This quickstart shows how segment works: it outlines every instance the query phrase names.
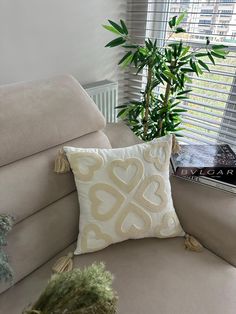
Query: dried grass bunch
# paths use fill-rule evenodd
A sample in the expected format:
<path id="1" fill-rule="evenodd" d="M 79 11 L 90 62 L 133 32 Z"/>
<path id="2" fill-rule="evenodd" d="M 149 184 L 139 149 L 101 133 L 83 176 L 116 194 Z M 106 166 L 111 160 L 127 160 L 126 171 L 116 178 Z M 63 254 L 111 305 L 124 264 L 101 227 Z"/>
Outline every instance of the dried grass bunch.
<path id="1" fill-rule="evenodd" d="M 23 314 L 92 314 L 113 314 L 117 313 L 117 297 L 115 293 L 112 288 L 113 275 L 108 271 L 106 271 L 103 263 L 94 264 L 82 270 L 78 269 L 63 273 L 53 275 L 45 290 L 30 310 L 26 310 Z"/>
<path id="2" fill-rule="evenodd" d="M 13 279 L 13 271 L 11 267 L 8 262 L 8 258 L 6 254 L 3 250 L 3 247 L 7 245 L 6 237 L 12 228 L 13 224 L 13 217 L 8 215 L 2 214 L 0 216 L 0 281 L 10 281 L 10 283 Z"/>

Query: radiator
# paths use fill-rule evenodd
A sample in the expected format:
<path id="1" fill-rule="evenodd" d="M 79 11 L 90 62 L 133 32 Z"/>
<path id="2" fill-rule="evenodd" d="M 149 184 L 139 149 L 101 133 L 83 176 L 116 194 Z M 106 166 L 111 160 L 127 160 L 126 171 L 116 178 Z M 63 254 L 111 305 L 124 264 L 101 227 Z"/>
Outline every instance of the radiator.
<path id="1" fill-rule="evenodd" d="M 117 122 L 117 110 L 114 108 L 117 106 L 118 102 L 118 84 L 119 83 L 106 80 L 102 81 L 101 81 L 94 83 L 88 84 L 83 86 L 86 91 L 90 96 L 96 104 L 104 116 L 106 120 L 107 123 L 116 122 Z"/>

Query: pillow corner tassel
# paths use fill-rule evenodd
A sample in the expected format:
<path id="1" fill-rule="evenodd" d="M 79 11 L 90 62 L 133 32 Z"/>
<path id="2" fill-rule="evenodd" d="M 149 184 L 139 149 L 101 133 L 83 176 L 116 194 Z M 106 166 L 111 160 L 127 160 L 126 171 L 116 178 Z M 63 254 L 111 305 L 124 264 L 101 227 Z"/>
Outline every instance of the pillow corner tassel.
<path id="1" fill-rule="evenodd" d="M 201 244 L 196 238 L 191 235 L 187 234 L 185 234 L 185 240 L 184 245 L 185 243 L 185 248 L 190 251 L 199 252 L 201 252 L 203 250 L 203 246 Z"/>
<path id="2" fill-rule="evenodd" d="M 58 174 L 66 173 L 70 171 L 70 165 L 65 153 L 63 149 L 64 148 L 60 149 L 57 156 L 55 160 L 54 168 L 54 172 Z"/>
<path id="3" fill-rule="evenodd" d="M 73 268 L 73 253 L 71 252 L 70 251 L 67 255 L 60 258 L 56 261 L 52 268 L 52 272 L 55 273 L 61 273 L 71 271 Z"/>
<path id="4" fill-rule="evenodd" d="M 180 153 L 181 148 L 179 144 L 175 134 L 172 134 L 172 152 L 173 154 L 177 154 Z"/>

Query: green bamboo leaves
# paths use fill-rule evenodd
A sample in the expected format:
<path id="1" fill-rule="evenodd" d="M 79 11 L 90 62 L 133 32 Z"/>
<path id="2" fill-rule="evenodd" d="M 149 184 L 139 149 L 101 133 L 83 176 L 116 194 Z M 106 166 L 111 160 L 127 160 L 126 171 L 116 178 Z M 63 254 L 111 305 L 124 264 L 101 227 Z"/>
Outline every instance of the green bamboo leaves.
<path id="1" fill-rule="evenodd" d="M 178 26 L 184 21 L 184 20 L 187 14 L 187 13 L 185 10 L 184 12 L 179 15 L 180 16 L 175 16 L 170 19 L 168 23 L 171 30 L 175 33 L 181 33 L 186 32 L 184 28 Z"/>
<path id="2" fill-rule="evenodd" d="M 181 116 L 186 110 L 179 107 L 183 101 L 187 100 L 192 91 L 186 88 L 186 83 L 191 83 L 191 79 L 194 74 L 200 76 L 210 71 L 210 64 L 216 65 L 215 59 L 225 59 L 228 53 L 227 47 L 222 44 L 215 45 L 211 45 L 210 39 L 206 36 L 206 43 L 198 48 L 194 49 L 181 40 L 172 40 L 173 34 L 184 33 L 186 30 L 179 25 L 185 21 L 187 16 L 185 11 L 178 16 L 173 16 L 168 23 L 172 33 L 163 45 L 159 46 L 157 39 L 153 40 L 147 38 L 142 45 L 134 43 L 129 34 L 128 28 L 122 19 L 119 24 L 109 20 L 109 25 L 104 25 L 105 29 L 114 33 L 118 37 L 106 44 L 106 47 L 112 47 L 121 46 L 125 51 L 124 55 L 118 63 L 123 68 L 132 65 L 136 68 L 136 74 L 143 73 L 147 77 L 145 88 L 140 93 L 140 101 L 132 100 L 118 107 L 118 117 L 126 121 L 137 135 L 145 141 L 171 133 L 177 133 L 182 130 L 181 123 Z"/>
<path id="3" fill-rule="evenodd" d="M 225 59 L 228 53 L 227 48 L 227 46 L 223 45 L 212 45 L 211 48 L 211 50 L 207 52 L 208 57 L 214 66 L 215 64 L 214 56 L 216 58 Z M 208 45 L 210 45 L 210 42 L 208 38 Z"/>
<path id="4" fill-rule="evenodd" d="M 110 48 L 118 46 L 124 44 L 126 41 L 125 35 L 126 37 L 128 34 L 128 30 L 123 20 L 120 20 L 120 25 L 110 20 L 107 21 L 111 24 L 109 25 L 103 25 L 103 27 L 107 30 L 112 32 L 118 35 L 120 35 L 121 36 L 109 42 L 106 46 L 106 47 L 110 47 Z"/>

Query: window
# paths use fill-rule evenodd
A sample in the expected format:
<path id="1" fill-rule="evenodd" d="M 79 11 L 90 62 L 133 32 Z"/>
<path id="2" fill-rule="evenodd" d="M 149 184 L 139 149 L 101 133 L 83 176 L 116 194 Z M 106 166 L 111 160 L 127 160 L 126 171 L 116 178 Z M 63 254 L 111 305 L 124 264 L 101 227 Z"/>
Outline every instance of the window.
<path id="1" fill-rule="evenodd" d="M 212 66 L 207 57 L 205 61 L 211 69 L 210 73 L 206 72 L 200 77 L 192 76 L 192 83 L 187 84 L 192 90 L 189 100 L 182 104 L 181 106 L 189 111 L 183 114 L 183 125 L 185 129 L 182 133 L 184 136 L 183 140 L 189 143 L 195 142 L 209 143 L 224 142 L 228 143 L 232 146 L 236 144 L 236 40 L 235 36 L 236 32 L 236 0 L 213 0 L 209 1 L 193 0 L 181 0 L 177 1 L 171 0 L 151 0 L 147 1 L 135 0 L 129 0 L 129 10 L 128 21 L 133 37 L 137 43 L 142 43 L 146 37 L 157 38 L 160 46 L 169 35 L 168 22 L 169 18 L 186 10 L 188 15 L 183 24 L 187 33 L 178 34 L 178 38 L 189 44 L 194 48 L 200 47 L 204 44 L 206 35 L 209 37 L 212 43 L 221 43 L 227 45 L 230 52 L 226 60 L 218 59 L 215 67 Z M 134 99 L 139 97 L 139 92 L 145 79 L 145 73 L 135 76 L 135 69 L 130 69 L 125 80 L 126 92 L 127 99 Z M 223 10 L 221 5 L 227 3 L 227 13 L 227 22 L 220 19 L 220 15 Z M 202 14 L 210 13 L 205 20 L 201 18 Z"/>
<path id="2" fill-rule="evenodd" d="M 213 10 L 211 9 L 201 9 L 201 12 L 199 13 L 204 14 L 209 14 L 213 13 Z"/>
<path id="3" fill-rule="evenodd" d="M 209 24 L 212 22 L 209 20 L 199 20 L 199 24 Z"/>
<path id="4" fill-rule="evenodd" d="M 233 10 L 220 10 L 219 13 L 222 14 L 232 14 L 233 12 Z"/>

